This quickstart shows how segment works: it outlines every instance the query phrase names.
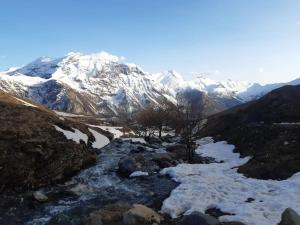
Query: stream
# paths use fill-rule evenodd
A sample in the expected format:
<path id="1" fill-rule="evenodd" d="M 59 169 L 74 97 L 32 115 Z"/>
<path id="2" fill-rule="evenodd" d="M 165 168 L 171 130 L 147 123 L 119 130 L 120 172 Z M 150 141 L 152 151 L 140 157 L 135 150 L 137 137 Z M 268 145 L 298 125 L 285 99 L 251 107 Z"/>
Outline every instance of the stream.
<path id="1" fill-rule="evenodd" d="M 132 151 L 137 151 L 138 147 L 146 149 L 145 154 L 151 152 L 162 151 L 162 149 L 156 149 L 141 143 L 134 143 L 130 141 L 123 141 L 117 139 L 97 152 L 98 156 L 97 163 L 93 166 L 80 172 L 80 173 L 69 181 L 62 185 L 57 185 L 41 190 L 49 197 L 50 201 L 46 203 L 36 203 L 27 205 L 22 207 L 17 214 L 21 224 L 32 225 L 56 225 L 60 224 L 69 225 L 73 225 L 86 224 L 90 212 L 111 203 L 115 203 L 121 201 L 131 203 L 139 203 L 155 209 L 160 210 L 163 200 L 167 198 L 172 190 L 178 185 L 169 178 L 162 176 L 157 173 L 146 177 L 126 178 L 118 175 L 117 172 L 119 159 L 127 155 Z"/>

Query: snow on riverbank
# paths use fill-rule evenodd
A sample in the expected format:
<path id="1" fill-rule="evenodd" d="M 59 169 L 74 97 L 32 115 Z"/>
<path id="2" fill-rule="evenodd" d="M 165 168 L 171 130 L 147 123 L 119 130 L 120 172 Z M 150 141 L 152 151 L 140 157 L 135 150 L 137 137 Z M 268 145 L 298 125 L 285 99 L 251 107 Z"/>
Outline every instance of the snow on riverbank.
<path id="1" fill-rule="evenodd" d="M 169 198 L 164 201 L 162 208 L 162 212 L 166 213 L 174 218 L 184 214 L 188 214 L 194 211 L 204 212 L 208 209 L 217 207 L 221 210 L 236 215 L 228 215 L 220 217 L 220 221 L 241 221 L 248 225 L 276 225 L 280 220 L 281 213 L 288 207 L 292 208 L 300 214 L 300 173 L 296 174 L 289 179 L 284 181 L 262 180 L 247 178 L 241 174 L 237 173 L 237 166 L 244 164 L 251 158 L 239 158 L 239 153 L 233 153 L 234 146 L 230 145 L 225 142 L 220 142 L 212 143 L 212 139 L 206 138 L 198 141 L 199 146 L 196 152 L 201 155 L 214 158 L 221 163 L 201 164 L 181 164 L 175 167 L 166 168 L 161 171 L 162 174 L 169 175 L 176 181 L 181 183 L 177 188 L 173 190 Z M 255 200 L 249 202 L 250 198 Z"/>
<path id="2" fill-rule="evenodd" d="M 130 140 L 129 141 L 140 143 L 145 144 L 147 143 L 144 138 L 122 138 L 122 140 L 126 141 Z"/>
<path id="3" fill-rule="evenodd" d="M 72 140 L 79 144 L 80 144 L 80 140 L 84 141 L 87 145 L 88 140 L 88 136 L 80 131 L 80 130 L 73 128 L 71 128 L 75 131 L 74 132 L 66 130 L 63 129 L 55 125 L 54 126 L 57 131 L 58 131 L 63 133 L 67 139 Z"/>
<path id="4" fill-rule="evenodd" d="M 99 149 L 105 146 L 110 143 L 109 139 L 105 136 L 90 128 L 89 129 L 89 130 L 93 135 L 95 137 L 95 141 L 92 146 L 94 147 L 92 148 L 97 148 Z"/>
<path id="5" fill-rule="evenodd" d="M 124 127 L 118 127 L 108 126 L 100 125 L 102 126 L 96 125 L 88 124 L 88 126 L 100 128 L 101 129 L 109 132 L 113 134 L 114 136 L 114 138 L 120 138 L 123 134 L 124 133 L 120 130 Z"/>

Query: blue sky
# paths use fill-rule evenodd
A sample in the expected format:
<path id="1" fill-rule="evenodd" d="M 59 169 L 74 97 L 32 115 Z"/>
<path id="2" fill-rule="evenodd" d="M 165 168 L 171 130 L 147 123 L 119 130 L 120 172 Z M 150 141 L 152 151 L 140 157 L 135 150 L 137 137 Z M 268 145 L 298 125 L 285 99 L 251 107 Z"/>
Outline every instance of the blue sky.
<path id="1" fill-rule="evenodd" d="M 123 0 L 17 0 L 2 0 L 0 10 L 0 71 L 12 66 L 25 64 L 40 56 L 60 57 L 71 51 L 91 53 L 103 50 L 119 56 L 124 56 L 129 62 L 133 62 L 139 65 L 148 72 L 156 72 L 170 69 L 174 69 L 181 73 L 188 79 L 201 73 L 208 73 L 210 78 L 221 79 L 229 78 L 242 80 L 266 82 L 288 81 L 300 76 L 300 0 L 294 0 Z"/>

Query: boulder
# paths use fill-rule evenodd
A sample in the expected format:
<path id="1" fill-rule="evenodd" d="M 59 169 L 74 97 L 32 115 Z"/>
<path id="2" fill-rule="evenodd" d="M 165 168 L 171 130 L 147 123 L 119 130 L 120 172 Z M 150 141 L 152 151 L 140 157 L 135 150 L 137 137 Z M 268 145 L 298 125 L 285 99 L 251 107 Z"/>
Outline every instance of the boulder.
<path id="1" fill-rule="evenodd" d="M 150 144 L 161 144 L 162 142 L 162 140 L 160 138 L 156 137 L 145 137 L 144 139 Z"/>
<path id="2" fill-rule="evenodd" d="M 300 216 L 292 209 L 291 208 L 287 208 L 282 214 L 281 218 L 281 222 L 277 225 L 300 225 Z"/>
<path id="3" fill-rule="evenodd" d="M 156 153 L 152 155 L 152 160 L 157 163 L 160 168 L 162 168 L 171 167 L 177 165 L 178 163 L 176 159 L 174 159 L 170 153 Z"/>
<path id="4" fill-rule="evenodd" d="M 158 224 L 163 220 L 162 216 L 153 210 L 143 205 L 138 204 L 134 204 L 132 208 L 123 214 L 123 224 L 126 225 L 153 225 L 151 224 L 156 223 Z"/>
<path id="5" fill-rule="evenodd" d="M 155 172 L 159 172 L 160 168 L 158 164 L 152 160 L 152 155 L 151 153 L 147 154 L 141 153 L 137 153 L 135 154 L 131 154 L 120 159 L 118 163 L 118 170 L 119 174 L 129 177 L 133 172 L 138 171 L 146 172 L 150 174 Z"/>
<path id="6" fill-rule="evenodd" d="M 216 219 L 208 215 L 198 212 L 193 212 L 192 214 L 186 215 L 175 224 L 178 225 L 218 225 L 220 222 Z"/>
<path id="7" fill-rule="evenodd" d="M 122 220 L 123 222 L 123 213 L 124 213 L 130 209 L 131 205 L 127 203 L 126 203 L 119 202 L 114 204 L 110 204 L 101 209 L 91 212 L 89 217 L 88 224 L 89 225 L 123 225 Z"/>
<path id="8" fill-rule="evenodd" d="M 186 161 L 187 159 L 187 150 L 185 146 L 186 145 L 180 144 L 176 144 L 174 145 L 168 146 L 166 149 L 167 152 L 172 153 L 177 160 L 181 160 Z M 191 163 L 195 163 L 197 164 L 206 162 L 205 161 L 205 160 L 197 154 L 195 152 L 192 162 L 188 162 Z"/>
<path id="9" fill-rule="evenodd" d="M 143 156 L 139 154 L 135 155 L 129 156 L 127 156 L 120 159 L 118 163 L 118 172 L 123 175 L 127 176 L 127 177 L 134 172 L 137 171 L 141 170 L 142 166 L 142 162 L 145 160 Z"/>

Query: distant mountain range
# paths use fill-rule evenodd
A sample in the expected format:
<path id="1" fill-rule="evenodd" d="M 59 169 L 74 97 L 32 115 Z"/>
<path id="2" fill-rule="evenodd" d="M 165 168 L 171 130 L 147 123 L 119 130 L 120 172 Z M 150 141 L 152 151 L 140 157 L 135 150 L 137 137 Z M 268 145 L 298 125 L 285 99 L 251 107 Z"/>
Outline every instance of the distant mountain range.
<path id="1" fill-rule="evenodd" d="M 165 100 L 176 102 L 176 96 L 179 92 L 190 91 L 201 92 L 201 98 L 205 98 L 205 102 L 209 101 L 213 113 L 260 97 L 274 89 L 278 88 L 287 84 L 295 85 L 300 83 L 300 79 L 287 83 L 282 83 L 263 85 L 256 83 L 229 80 L 223 81 L 215 81 L 201 76 L 189 81 L 184 80 L 182 76 L 173 70 L 155 74 L 144 72 L 139 66 L 132 64 L 124 63 L 121 57 L 118 57 L 105 52 L 87 55 L 79 53 L 70 53 L 64 57 L 56 59 L 45 57 L 40 58 L 24 66 L 17 68 L 13 68 L 0 74 L 0 90 L 20 96 L 25 97 L 42 104 L 52 109 L 80 114 L 111 116 L 118 116 L 127 115 L 133 113 L 150 104 L 159 104 L 160 101 Z"/>

